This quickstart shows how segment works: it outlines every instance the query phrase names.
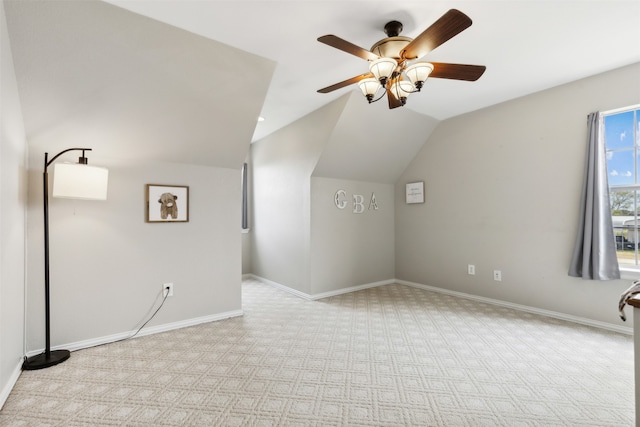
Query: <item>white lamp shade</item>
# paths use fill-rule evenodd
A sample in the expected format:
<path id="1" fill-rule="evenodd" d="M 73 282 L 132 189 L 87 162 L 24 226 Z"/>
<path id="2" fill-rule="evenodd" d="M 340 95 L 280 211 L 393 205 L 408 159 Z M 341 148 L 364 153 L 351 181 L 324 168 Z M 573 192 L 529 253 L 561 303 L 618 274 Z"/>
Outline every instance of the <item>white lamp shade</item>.
<path id="1" fill-rule="evenodd" d="M 58 163 L 54 165 L 53 190 L 53 197 L 92 200 L 107 200 L 108 175 L 108 169 L 100 167 L 91 166 L 83 164 Z"/>
<path id="2" fill-rule="evenodd" d="M 379 80 L 382 78 L 389 78 L 393 73 L 397 67 L 397 61 L 392 58 L 381 58 L 374 61 L 370 64 L 370 72 L 373 73 L 376 79 Z"/>
<path id="3" fill-rule="evenodd" d="M 427 79 L 434 68 L 432 64 L 424 62 L 419 62 L 410 66 L 405 70 L 405 74 L 414 86 L 418 82 L 423 82 Z"/>
<path id="4" fill-rule="evenodd" d="M 390 90 L 395 95 L 399 98 L 405 98 L 409 96 L 415 89 L 412 83 L 405 81 L 398 81 L 393 84 Z"/>
<path id="5" fill-rule="evenodd" d="M 378 90 L 381 86 L 380 82 L 374 78 L 367 78 L 360 81 L 358 85 L 364 96 L 371 95 L 375 95 Z"/>

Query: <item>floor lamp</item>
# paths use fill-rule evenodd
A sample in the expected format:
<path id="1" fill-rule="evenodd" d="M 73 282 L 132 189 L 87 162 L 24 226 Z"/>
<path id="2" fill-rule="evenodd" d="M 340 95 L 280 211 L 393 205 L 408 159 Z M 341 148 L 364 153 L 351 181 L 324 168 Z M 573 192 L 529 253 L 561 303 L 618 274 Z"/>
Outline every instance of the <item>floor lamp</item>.
<path id="1" fill-rule="evenodd" d="M 82 151 L 82 155 L 78 160 L 78 164 L 60 163 L 54 165 L 53 197 L 92 200 L 106 200 L 108 179 L 108 170 L 104 168 L 89 166 L 84 152 L 92 150 L 88 148 L 70 148 L 62 151 L 48 161 L 48 153 L 45 153 L 43 179 L 44 234 L 44 266 L 45 300 L 45 322 L 46 343 L 44 352 L 34 356 L 26 358 L 22 366 L 22 370 L 34 370 L 41 369 L 56 365 L 68 359 L 71 353 L 67 350 L 51 350 L 50 339 L 50 290 L 49 267 L 49 224 L 48 201 L 48 168 L 59 156 L 70 151 Z"/>

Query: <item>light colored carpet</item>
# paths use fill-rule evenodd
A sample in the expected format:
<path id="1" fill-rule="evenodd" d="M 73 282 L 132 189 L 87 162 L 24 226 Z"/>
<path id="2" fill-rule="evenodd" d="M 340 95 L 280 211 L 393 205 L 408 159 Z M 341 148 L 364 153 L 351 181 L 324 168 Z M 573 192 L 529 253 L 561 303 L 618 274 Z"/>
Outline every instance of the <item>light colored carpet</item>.
<path id="1" fill-rule="evenodd" d="M 316 301 L 306 301 L 250 279 L 243 284 L 244 316 L 75 352 L 66 363 L 41 371 L 24 371 L 0 414 L 0 426 L 190 425 L 205 426 L 630 426 L 634 423 L 633 343 L 632 337 L 400 285 L 390 285 Z"/>

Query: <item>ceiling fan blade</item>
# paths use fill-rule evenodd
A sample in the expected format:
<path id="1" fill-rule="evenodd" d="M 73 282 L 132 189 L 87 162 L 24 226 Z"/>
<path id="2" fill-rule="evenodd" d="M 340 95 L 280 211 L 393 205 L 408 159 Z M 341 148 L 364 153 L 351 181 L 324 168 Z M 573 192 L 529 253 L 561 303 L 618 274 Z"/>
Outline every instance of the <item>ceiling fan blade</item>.
<path id="1" fill-rule="evenodd" d="M 372 61 L 380 58 L 379 56 L 365 49 L 351 43 L 334 35 L 326 35 L 318 38 L 317 40 L 322 43 L 351 54 L 366 60 Z"/>
<path id="2" fill-rule="evenodd" d="M 430 63 L 434 66 L 434 70 L 429 75 L 430 78 L 438 78 L 471 81 L 476 81 L 482 76 L 486 69 L 486 66 L 463 64 L 439 63 Z"/>
<path id="3" fill-rule="evenodd" d="M 415 59 L 425 55 L 464 30 L 472 25 L 472 20 L 465 14 L 455 9 L 451 9 L 412 41 L 403 49 L 400 55 L 405 59 Z"/>
<path id="4" fill-rule="evenodd" d="M 371 72 L 367 74 L 362 74 L 332 85 L 324 88 L 317 91 L 319 93 L 328 93 L 333 91 L 350 85 L 358 82 L 366 78 L 375 77 Z"/>
<path id="5" fill-rule="evenodd" d="M 402 107 L 402 102 L 391 89 L 396 82 L 402 80 L 402 75 L 394 75 L 387 83 L 387 99 L 389 102 L 389 109 L 392 110 L 395 108 Z"/>
<path id="6" fill-rule="evenodd" d="M 389 109 L 392 109 L 403 106 L 401 102 L 390 89 L 386 89 L 388 101 Z"/>

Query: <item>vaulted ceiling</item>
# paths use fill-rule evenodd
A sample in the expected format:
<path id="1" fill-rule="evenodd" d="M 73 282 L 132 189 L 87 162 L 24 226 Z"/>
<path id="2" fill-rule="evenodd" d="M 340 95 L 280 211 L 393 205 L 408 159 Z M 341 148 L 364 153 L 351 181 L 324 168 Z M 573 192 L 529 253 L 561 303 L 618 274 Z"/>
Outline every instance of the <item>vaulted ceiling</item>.
<path id="1" fill-rule="evenodd" d="M 640 61 L 640 1 L 618 0 L 544 0 L 390 1 L 258 0 L 254 1 L 182 0 L 142 1 L 136 0 L 107 0 L 111 3 L 275 61 L 277 65 L 261 114 L 266 120 L 257 126 L 253 139 L 258 139 L 350 91 L 358 91 L 356 85 L 327 94 L 317 94 L 316 90 L 368 71 L 366 61 L 317 42 L 317 36 L 333 34 L 366 49 L 385 36 L 383 28 L 387 21 L 398 20 L 404 24 L 403 36 L 415 37 L 451 8 L 459 9 L 473 19 L 473 25 L 426 56 L 431 61 L 487 65 L 487 71 L 479 81 L 472 83 L 430 78 L 421 94 L 411 95 L 405 108 L 441 120 L 612 69 Z"/>
<path id="2" fill-rule="evenodd" d="M 27 132 L 31 145 L 45 148 L 61 139 L 63 146 L 83 145 L 87 138 L 114 152 L 132 151 L 161 160 L 235 167 L 246 153 L 249 142 L 260 139 L 352 91 L 359 92 L 355 84 L 328 94 L 317 94 L 318 89 L 367 71 L 367 61 L 317 42 L 318 35 L 334 34 L 366 49 L 384 37 L 384 23 L 396 19 L 404 24 L 403 36 L 415 37 L 452 7 L 461 10 L 473 20 L 473 25 L 426 56 L 426 60 L 487 65 L 487 72 L 476 82 L 429 79 L 421 93 L 412 95 L 403 109 L 426 118 L 430 128 L 438 121 L 578 79 L 640 61 L 640 2 L 620 0 L 558 0 L 390 1 L 148 0 L 81 0 L 3 0 Z M 371 122 L 371 131 L 393 124 L 401 109 L 380 111 L 376 103 L 375 123 Z M 349 135 L 354 132 L 343 119 L 335 134 Z M 366 112 L 357 111 L 362 124 L 355 128 L 365 131 Z M 266 121 L 256 123 L 260 114 Z"/>
<path id="3" fill-rule="evenodd" d="M 246 157 L 255 125 L 263 104 L 275 63 L 265 58 L 99 1 L 37 1 L 5 1 L 4 6 L 25 127 L 32 155 L 40 157 L 43 151 L 54 153 L 68 147 L 92 147 L 96 156 L 182 163 L 231 168 L 239 168 Z"/>

